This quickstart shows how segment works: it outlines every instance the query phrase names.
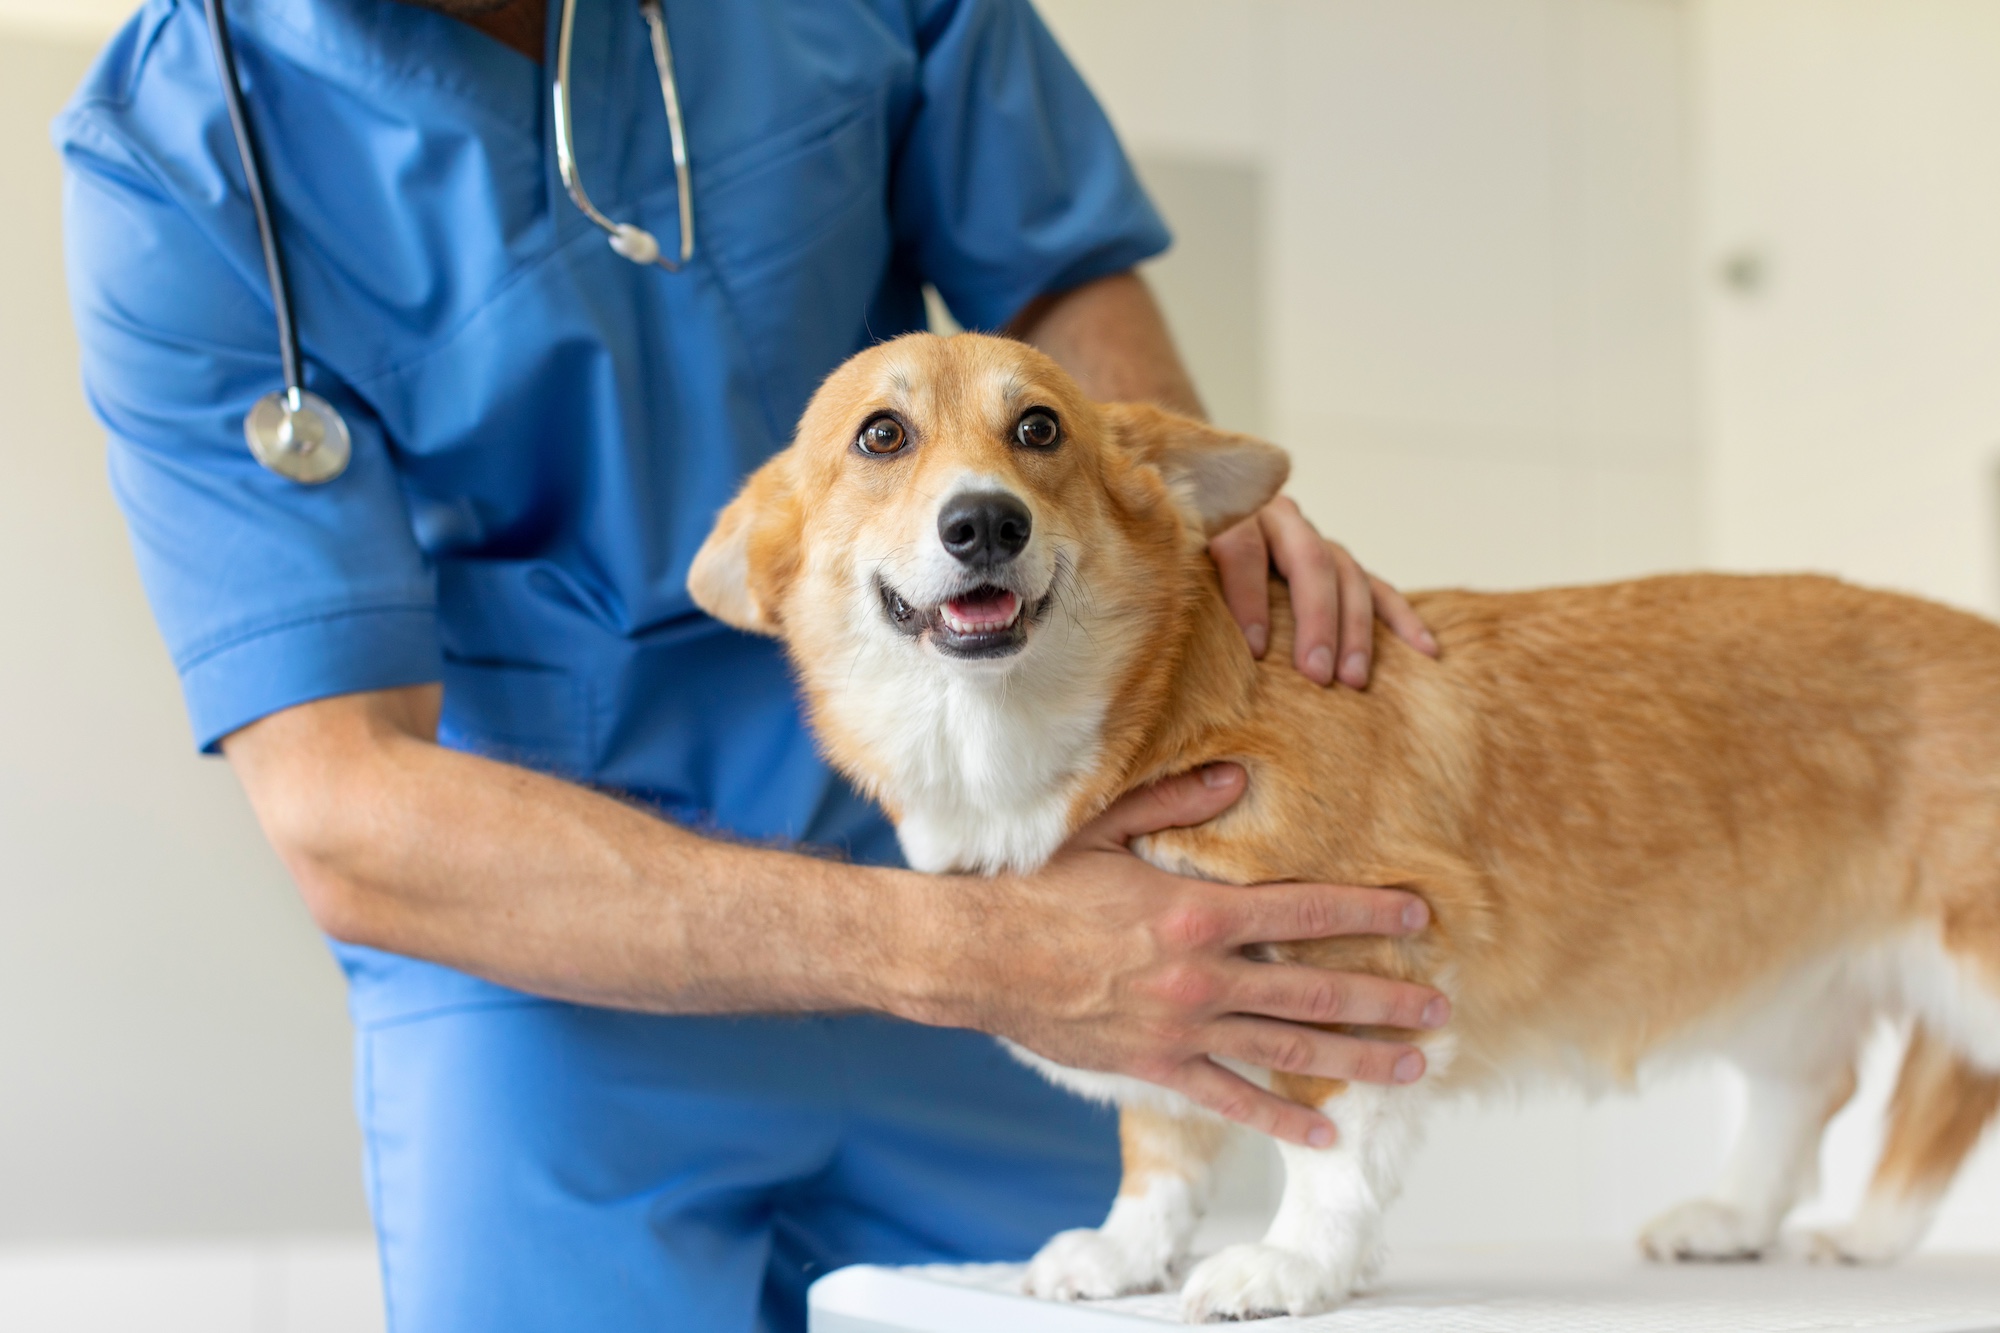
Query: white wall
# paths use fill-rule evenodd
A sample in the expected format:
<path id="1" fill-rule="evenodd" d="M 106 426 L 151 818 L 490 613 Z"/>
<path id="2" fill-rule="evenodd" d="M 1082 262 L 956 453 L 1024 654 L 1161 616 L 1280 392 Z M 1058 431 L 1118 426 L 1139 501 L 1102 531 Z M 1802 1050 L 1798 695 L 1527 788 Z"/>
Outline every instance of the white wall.
<path id="1" fill-rule="evenodd" d="M 15 34 L 27 32 L 46 37 L 67 38 L 95 44 L 139 7 L 138 0 L 0 0 L 0 32 Z"/>
<path id="2" fill-rule="evenodd" d="M 1453 583 L 1499 586 L 1609 577 L 1695 562 L 1699 541 L 1693 323 L 1688 17 L 1675 0 L 1051 0 L 1042 7 L 1141 154 L 1235 160 L 1263 179 L 1265 402 L 1271 432 L 1295 454 L 1295 490 L 1314 514 L 1388 576 L 1414 586 Z"/>
<path id="3" fill-rule="evenodd" d="M 104 476 L 102 434 L 83 406 L 60 266 L 58 171 L 46 126 L 82 73 L 94 44 L 0 31 L 0 399 L 9 411 L 0 444 L 0 826 L 0 1242 L 358 1230 L 365 1225 L 348 1080 L 348 1043 L 339 978 L 223 764 L 194 756 L 168 660 L 149 619 Z"/>
<path id="4" fill-rule="evenodd" d="M 1730 566 L 1819 568 L 1993 612 L 2000 611 L 2000 183 L 2000 5 L 1982 0 L 1710 0 L 1700 8 L 1706 203 L 1702 221 L 1710 514 L 1715 558 Z M 1763 270 L 1754 291 L 1735 290 L 1718 279 L 1729 260 Z"/>

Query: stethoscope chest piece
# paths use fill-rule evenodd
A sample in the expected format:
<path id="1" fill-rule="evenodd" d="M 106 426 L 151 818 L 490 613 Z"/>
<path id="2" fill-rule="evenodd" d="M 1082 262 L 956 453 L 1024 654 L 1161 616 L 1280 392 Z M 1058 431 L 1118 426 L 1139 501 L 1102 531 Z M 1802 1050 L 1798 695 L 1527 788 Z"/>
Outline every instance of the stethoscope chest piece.
<path id="1" fill-rule="evenodd" d="M 244 420 L 244 434 L 249 447 L 258 462 L 274 473 L 300 484 L 320 484 L 333 480 L 345 470 L 351 457 L 351 440 L 343 418 L 328 402 L 307 390 L 274 392 L 258 400 Z"/>

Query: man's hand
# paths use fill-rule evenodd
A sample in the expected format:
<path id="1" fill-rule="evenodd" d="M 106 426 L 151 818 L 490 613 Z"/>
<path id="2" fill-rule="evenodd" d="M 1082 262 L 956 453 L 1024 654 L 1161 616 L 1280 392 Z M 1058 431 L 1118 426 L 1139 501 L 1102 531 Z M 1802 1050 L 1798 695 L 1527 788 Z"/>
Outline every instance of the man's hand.
<path id="1" fill-rule="evenodd" d="M 1396 589 L 1367 572 L 1343 546 L 1323 538 L 1290 498 L 1281 496 L 1250 518 L 1214 536 L 1208 548 L 1220 572 L 1225 599 L 1249 642 L 1253 655 L 1261 659 L 1269 647 L 1269 572 L 1274 566 L 1289 582 L 1295 624 L 1293 656 L 1296 669 L 1323 686 L 1338 680 L 1355 689 L 1366 687 L 1372 668 L 1373 621 L 1378 617 L 1413 648 L 1435 658 L 1439 646 L 1416 612 Z"/>
<path id="2" fill-rule="evenodd" d="M 1131 793 L 1083 830 L 1038 874 L 973 882 L 935 881 L 927 926 L 937 944 L 941 1006 L 915 1016 L 996 1032 L 1065 1065 L 1135 1076 L 1171 1089 L 1222 1116 L 1294 1143 L 1323 1147 L 1333 1142 L 1333 1124 L 1315 1112 L 1268 1093 L 1214 1062 L 1220 1056 L 1263 1068 L 1333 1079 L 1405 1084 L 1422 1076 L 1425 1057 L 1412 1045 L 1339 1036 L 1304 1024 L 1339 1023 L 1425 1029 L 1441 1026 L 1450 1015 L 1447 999 L 1428 987 L 1292 964 L 1254 962 L 1243 954 L 1247 946 L 1348 934 L 1403 935 L 1422 929 L 1430 917 L 1421 898 L 1391 890 L 1292 883 L 1239 887 L 1180 877 L 1157 870 L 1125 849 L 1130 838 L 1210 820 L 1234 803 L 1246 786 L 1242 768 L 1224 763 Z"/>

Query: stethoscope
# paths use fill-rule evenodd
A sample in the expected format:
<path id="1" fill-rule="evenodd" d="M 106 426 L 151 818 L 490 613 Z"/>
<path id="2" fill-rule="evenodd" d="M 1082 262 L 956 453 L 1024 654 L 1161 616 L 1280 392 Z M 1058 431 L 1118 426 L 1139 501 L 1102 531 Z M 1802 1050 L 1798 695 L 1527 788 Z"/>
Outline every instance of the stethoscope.
<path id="1" fill-rule="evenodd" d="M 296 482 L 315 486 L 340 476 L 351 458 L 351 436 L 343 417 L 331 403 L 304 388 L 295 317 L 256 142 L 248 121 L 222 0 L 205 0 L 208 24 L 223 95 L 257 225 L 274 312 L 285 388 L 260 398 L 244 419 L 243 430 L 250 452 L 266 469 Z M 605 232 L 614 251 L 634 263 L 677 271 L 692 258 L 694 247 L 691 176 L 670 44 L 660 0 L 639 0 L 639 8 L 650 30 L 652 52 L 667 115 L 678 196 L 680 241 L 677 260 L 666 258 L 655 235 L 640 226 L 612 221 L 595 206 L 584 187 L 577 161 L 569 92 L 575 0 L 562 0 L 556 69 L 552 94 L 559 175 L 568 196 L 590 221 Z"/>

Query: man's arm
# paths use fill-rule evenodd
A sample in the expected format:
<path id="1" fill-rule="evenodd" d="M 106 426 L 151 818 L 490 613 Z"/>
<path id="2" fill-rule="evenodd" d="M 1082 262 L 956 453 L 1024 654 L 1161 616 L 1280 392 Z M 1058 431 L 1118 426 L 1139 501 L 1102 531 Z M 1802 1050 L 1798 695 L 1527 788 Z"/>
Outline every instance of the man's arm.
<path id="1" fill-rule="evenodd" d="M 1130 401 L 1151 402 L 1184 414 L 1207 419 L 1205 409 L 1175 347 L 1164 316 L 1144 279 L 1131 270 L 1034 300 L 1009 322 L 1006 333 L 1036 346 L 1062 365 L 1089 398 L 1102 402 Z"/>
<path id="2" fill-rule="evenodd" d="M 708 1013 L 865 1009 L 1005 1035 L 1063 1063 L 1148 1077 L 1240 1122 L 1299 1143 L 1331 1141 L 1324 1118 L 1263 1092 L 1213 1063 L 1213 1055 L 1330 1078 L 1407 1081 L 1422 1073 L 1422 1056 L 1408 1045 L 1357 1041 L 1302 1025 L 1327 1021 L 1420 1028 L 1444 1022 L 1444 999 L 1426 988 L 1244 959 L 1245 944 L 1346 933 L 1397 934 L 1423 927 L 1423 903 L 1400 892 L 1291 884 L 1237 888 L 1165 875 L 1123 850 L 1132 835 L 1212 818 L 1242 793 L 1243 773 L 1226 765 L 1128 797 L 1033 875 L 978 880 L 849 865 L 703 838 L 595 791 L 435 744 L 441 689 L 430 686 L 330 698 L 284 710 L 231 734 L 223 748 L 319 924 L 335 938 L 446 964 L 518 989 L 572 1001 L 657 1012 Z"/>
<path id="3" fill-rule="evenodd" d="M 1415 649 L 1435 657 L 1438 644 L 1399 591 L 1366 571 L 1342 545 L 1323 539 L 1288 497 L 1279 497 L 1258 514 L 1213 538 L 1210 548 L 1221 575 L 1225 596 L 1255 655 L 1262 658 L 1269 641 L 1268 572 L 1274 565 L 1288 580 L 1296 622 L 1293 662 L 1298 670 L 1325 686 L 1337 680 L 1357 689 L 1367 684 L 1373 662 L 1373 621 L 1378 617 Z M 1031 303 L 1010 322 L 1007 332 L 1041 348 L 1068 370 L 1088 396 L 1099 401 L 1148 401 L 1195 417 L 1206 415 L 1152 294 L 1141 277 L 1128 270 Z"/>

